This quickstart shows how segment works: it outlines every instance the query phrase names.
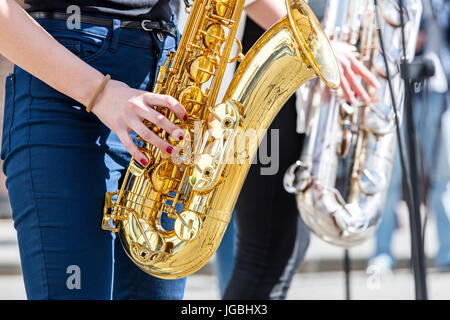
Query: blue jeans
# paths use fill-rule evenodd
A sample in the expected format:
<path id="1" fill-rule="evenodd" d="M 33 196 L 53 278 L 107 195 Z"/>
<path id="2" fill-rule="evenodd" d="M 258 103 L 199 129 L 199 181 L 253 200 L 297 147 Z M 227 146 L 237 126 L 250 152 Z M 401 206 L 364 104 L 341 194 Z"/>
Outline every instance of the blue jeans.
<path id="1" fill-rule="evenodd" d="M 435 164 L 435 173 L 433 177 L 433 182 L 430 193 L 430 202 L 432 203 L 435 216 L 439 242 L 439 250 L 436 257 L 436 266 L 441 267 L 450 267 L 450 139 L 449 135 L 450 129 L 450 109 L 447 109 L 441 119 L 440 136 L 440 141 L 438 150 L 436 150 L 437 156 Z"/>
<path id="2" fill-rule="evenodd" d="M 186 280 L 161 280 L 148 275 L 136 267 L 126 255 L 115 235 L 101 229 L 102 214 L 105 192 L 118 190 L 120 181 L 129 163 L 130 156 L 114 133 L 101 123 L 95 115 L 88 113 L 77 102 L 58 92 L 20 68 L 16 66 L 13 74 L 9 75 L 6 82 L 6 98 L 1 155 L 4 160 L 3 170 L 7 176 L 6 182 L 13 212 L 14 225 L 17 233 L 26 292 L 28 299 L 182 299 Z M 120 29 L 120 20 L 114 19 L 114 28 L 83 24 L 79 30 L 68 30 L 65 21 L 49 20 L 39 20 L 40 24 L 63 45 L 83 60 L 104 74 L 110 74 L 113 79 L 123 81 L 131 87 L 144 90 L 152 84 L 159 66 L 163 64 L 169 50 L 175 50 L 178 39 L 166 34 L 160 41 L 156 34 L 134 29 Z"/>
<path id="3" fill-rule="evenodd" d="M 421 138 L 421 149 L 423 156 L 423 165 L 425 172 L 430 176 L 431 186 L 428 191 L 428 200 L 435 215 L 440 246 L 435 262 L 437 266 L 450 266 L 450 162 L 450 139 L 448 135 L 450 124 L 450 115 L 448 110 L 442 117 L 442 108 L 445 95 L 440 93 L 430 92 L 427 110 L 422 106 L 420 97 L 415 98 L 414 109 L 415 127 Z M 391 242 L 393 233 L 397 227 L 395 208 L 396 204 L 402 197 L 402 174 L 399 155 L 397 151 L 394 163 L 390 184 L 380 225 L 376 232 L 376 250 L 374 255 L 387 254 L 394 260 L 391 249 Z"/>

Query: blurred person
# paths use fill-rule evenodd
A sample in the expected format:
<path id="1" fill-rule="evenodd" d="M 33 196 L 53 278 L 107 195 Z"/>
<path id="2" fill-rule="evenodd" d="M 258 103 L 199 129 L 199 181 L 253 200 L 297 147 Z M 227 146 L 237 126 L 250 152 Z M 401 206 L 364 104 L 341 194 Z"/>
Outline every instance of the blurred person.
<path id="1" fill-rule="evenodd" d="M 283 187 L 283 176 L 288 167 L 297 160 L 302 148 L 303 135 L 297 133 L 296 99 L 293 95 L 281 110 L 272 123 L 262 143 L 268 145 L 267 149 L 271 151 L 271 144 L 279 142 L 278 171 L 273 175 L 262 175 L 260 170 L 266 167 L 259 162 L 251 166 L 235 208 L 236 230 L 236 249 L 233 272 L 223 295 L 223 299 L 285 299 L 293 277 L 304 258 L 309 242 L 309 231 L 299 216 L 295 195 L 287 193 Z M 341 75 L 344 86 L 344 94 L 348 101 L 353 101 L 357 96 L 366 101 L 370 99 L 368 94 L 362 87 L 360 77 L 373 86 L 377 86 L 375 78 L 364 66 L 360 64 L 347 45 L 339 42 L 331 42 L 341 69 Z M 271 3 L 265 12 L 277 12 L 271 24 L 255 23 L 249 11 L 242 43 L 244 53 L 248 50 L 266 29 L 285 15 L 284 1 L 278 0 Z M 326 1 L 310 1 L 312 8 L 318 7 L 325 8 Z M 279 132 L 277 140 L 273 141 L 271 134 L 275 129 Z M 343 72 L 352 69 L 355 73 Z"/>
<path id="2" fill-rule="evenodd" d="M 187 121 L 188 117 L 185 108 L 172 97 L 151 93 L 157 71 L 165 62 L 168 51 L 176 51 L 179 38 L 174 15 L 167 0 L 111 0 L 99 2 L 27 0 L 29 14 L 12 0 L 2 0 L 0 4 L 0 53 L 15 64 L 14 72 L 6 78 L 5 104 L 1 156 L 18 239 L 23 277 L 28 299 L 182 299 L 186 279 L 164 280 L 150 276 L 139 269 L 127 256 L 116 237 L 100 228 L 106 191 L 117 190 L 131 157 L 145 165 L 150 161 L 138 148 L 137 134 L 167 154 L 173 153 L 173 147 L 150 131 L 143 123 L 143 119 L 159 124 L 177 141 L 181 140 L 183 131 L 152 108 L 158 106 L 170 109 L 180 121 Z M 270 0 L 260 0 L 252 6 L 254 15 L 262 23 L 271 18 L 259 7 Z M 79 10 L 80 26 L 69 26 L 70 14 L 66 13 L 69 7 Z M 154 22 L 151 32 L 143 29 L 143 19 Z"/>
<path id="3" fill-rule="evenodd" d="M 435 7 L 436 21 L 443 31 L 443 38 L 439 30 L 427 28 L 427 21 L 423 21 L 422 28 L 418 38 L 417 53 L 434 62 L 435 70 L 435 75 L 429 80 L 416 86 L 420 92 L 416 93 L 413 101 L 415 126 L 420 143 L 420 160 L 424 178 L 425 186 L 422 191 L 425 195 L 424 201 L 434 215 L 438 234 L 439 250 L 435 258 L 435 264 L 439 269 L 446 270 L 450 269 L 450 167 L 449 163 L 450 155 L 449 142 L 448 90 L 449 68 L 443 69 L 449 58 L 449 48 L 448 44 L 450 3 L 442 1 L 432 1 Z M 402 198 L 402 174 L 400 164 L 400 158 L 397 152 L 385 206 L 383 212 L 381 222 L 375 234 L 375 251 L 368 264 L 368 269 L 388 273 L 396 266 L 396 260 L 392 251 L 392 240 L 394 232 L 399 226 L 399 220 L 396 214 L 399 202 Z M 432 27 L 437 25 L 433 23 Z M 427 90 L 427 82 L 429 86 Z"/>

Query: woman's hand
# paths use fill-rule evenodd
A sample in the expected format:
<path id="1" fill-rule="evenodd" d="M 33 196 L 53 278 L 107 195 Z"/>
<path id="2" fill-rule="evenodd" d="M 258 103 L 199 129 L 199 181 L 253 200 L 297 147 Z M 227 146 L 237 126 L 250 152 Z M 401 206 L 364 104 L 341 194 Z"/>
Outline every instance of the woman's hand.
<path id="1" fill-rule="evenodd" d="M 379 84 L 374 74 L 373 74 L 365 67 L 363 63 L 358 60 L 355 54 L 355 48 L 347 43 L 339 41 L 330 41 L 340 68 L 341 76 L 341 87 L 345 97 L 350 104 L 354 103 L 357 97 L 361 98 L 364 102 L 370 102 L 371 100 L 369 95 L 362 85 L 360 77 L 373 87 L 378 88 Z"/>
<path id="2" fill-rule="evenodd" d="M 25 70 L 53 88 L 86 106 L 105 76 L 83 61 L 59 43 L 33 19 L 13 0 L 0 0 L 0 53 Z M 154 145 L 166 153 L 172 153 L 173 149 L 171 145 L 160 138 L 144 125 L 143 121 L 147 120 L 169 133 L 175 141 L 183 139 L 184 131 L 151 107 L 156 106 L 168 108 L 181 120 L 187 120 L 187 114 L 183 106 L 172 97 L 154 94 L 130 88 L 124 83 L 118 81 L 110 80 L 92 108 L 92 112 L 96 114 L 101 121 L 117 134 L 121 141 L 134 158 L 144 164 L 148 163 L 148 159 L 133 142 L 129 132 L 134 131 L 143 139 Z"/>
<path id="3" fill-rule="evenodd" d="M 110 80 L 92 108 L 92 112 L 107 126 L 116 133 L 123 144 L 135 160 L 139 161 L 144 166 L 148 164 L 148 159 L 139 149 L 135 144 L 130 136 L 130 132 L 134 131 L 144 140 L 154 145 L 167 154 L 173 153 L 173 147 L 150 130 L 142 121 L 146 120 L 163 129 L 170 134 L 175 141 L 181 141 L 184 137 L 184 131 L 173 123 L 160 113 L 153 109 L 152 106 L 164 107 L 174 112 L 177 118 L 184 121 L 188 120 L 185 108 L 175 99 L 169 96 L 156 94 L 131 88 L 121 81 Z"/>

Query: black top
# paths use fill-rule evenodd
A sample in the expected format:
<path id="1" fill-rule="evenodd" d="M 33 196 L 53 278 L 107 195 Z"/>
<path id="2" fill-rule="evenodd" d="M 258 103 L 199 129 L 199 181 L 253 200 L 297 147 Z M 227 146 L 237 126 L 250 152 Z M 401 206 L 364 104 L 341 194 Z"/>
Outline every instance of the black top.
<path id="1" fill-rule="evenodd" d="M 69 13 L 73 13 L 73 11 L 67 12 L 67 8 L 73 4 L 81 8 L 81 14 L 89 15 L 89 13 L 111 15 L 125 18 L 131 20 L 140 20 L 145 19 L 170 21 L 172 12 L 169 4 L 171 0 L 25 0 L 25 3 L 31 7 L 26 11 L 30 12 L 37 11 L 60 11 Z"/>

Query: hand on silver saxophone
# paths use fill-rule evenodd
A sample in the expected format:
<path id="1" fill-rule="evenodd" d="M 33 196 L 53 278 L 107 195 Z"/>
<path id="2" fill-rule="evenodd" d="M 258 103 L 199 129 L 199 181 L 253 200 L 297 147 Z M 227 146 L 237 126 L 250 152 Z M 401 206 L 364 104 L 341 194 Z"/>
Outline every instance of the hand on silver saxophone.
<path id="1" fill-rule="evenodd" d="M 341 76 L 341 88 L 348 103 L 352 104 L 356 102 L 356 98 L 360 98 L 365 102 L 371 102 L 372 98 L 361 82 L 361 78 L 371 86 L 377 88 L 380 86 L 374 74 L 370 72 L 362 62 L 357 59 L 356 48 L 348 43 L 334 40 L 331 43 L 333 49 L 340 68 Z"/>

